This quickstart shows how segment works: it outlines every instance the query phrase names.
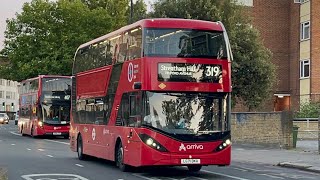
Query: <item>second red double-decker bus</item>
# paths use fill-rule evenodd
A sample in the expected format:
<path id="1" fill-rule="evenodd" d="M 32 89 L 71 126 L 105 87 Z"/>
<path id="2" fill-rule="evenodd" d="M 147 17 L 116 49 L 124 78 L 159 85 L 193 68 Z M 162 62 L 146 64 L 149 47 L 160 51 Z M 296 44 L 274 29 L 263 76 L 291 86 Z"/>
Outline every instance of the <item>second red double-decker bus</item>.
<path id="1" fill-rule="evenodd" d="M 27 134 L 33 136 L 33 137 L 45 135 L 69 137 L 70 121 L 71 93 L 71 77 L 67 76 L 45 75 L 40 75 L 40 76 L 22 81 L 19 87 L 19 92 L 20 96 L 19 101 L 20 105 L 19 110 L 19 117 L 18 124 L 19 132 L 23 135 Z"/>
<path id="2" fill-rule="evenodd" d="M 199 171 L 203 165 L 230 165 L 231 156 L 230 126 L 231 96 L 231 64 L 232 54 L 226 30 L 221 22 L 213 22 L 183 19 L 168 19 L 148 19 L 142 20 L 84 44 L 80 46 L 76 52 L 73 69 L 72 109 L 70 133 L 70 141 L 71 149 L 77 152 L 80 160 L 89 155 L 114 161 L 121 170 L 126 170 L 128 166 L 187 166 L 190 171 Z"/>

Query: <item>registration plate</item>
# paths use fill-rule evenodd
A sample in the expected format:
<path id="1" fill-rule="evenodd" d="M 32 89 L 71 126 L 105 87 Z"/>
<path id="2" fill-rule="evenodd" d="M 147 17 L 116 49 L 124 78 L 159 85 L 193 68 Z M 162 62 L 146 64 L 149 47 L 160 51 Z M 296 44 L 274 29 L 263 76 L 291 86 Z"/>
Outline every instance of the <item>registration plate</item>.
<path id="1" fill-rule="evenodd" d="M 200 159 L 181 159 L 181 164 L 200 164 Z"/>
<path id="2" fill-rule="evenodd" d="M 61 132 L 53 132 L 53 135 L 61 135 Z"/>

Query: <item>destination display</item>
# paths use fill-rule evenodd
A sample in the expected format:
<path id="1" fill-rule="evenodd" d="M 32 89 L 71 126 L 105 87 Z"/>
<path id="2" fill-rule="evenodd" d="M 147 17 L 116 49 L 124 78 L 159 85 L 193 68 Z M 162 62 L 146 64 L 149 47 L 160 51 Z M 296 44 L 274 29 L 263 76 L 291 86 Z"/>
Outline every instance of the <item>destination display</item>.
<path id="1" fill-rule="evenodd" d="M 187 63 L 189 64 L 183 63 L 159 63 L 158 66 L 158 81 L 167 82 L 195 82 L 216 83 L 221 83 L 222 81 L 222 67 L 221 65 L 211 64 L 193 64 Z"/>

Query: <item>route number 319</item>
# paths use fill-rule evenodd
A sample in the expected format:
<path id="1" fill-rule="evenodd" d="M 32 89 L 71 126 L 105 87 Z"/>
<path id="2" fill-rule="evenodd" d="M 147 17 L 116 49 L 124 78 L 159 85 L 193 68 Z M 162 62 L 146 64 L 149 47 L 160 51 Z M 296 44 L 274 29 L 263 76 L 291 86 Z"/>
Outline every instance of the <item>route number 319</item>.
<path id="1" fill-rule="evenodd" d="M 220 73 L 221 72 L 220 67 L 216 66 L 206 66 L 206 76 L 218 76 Z"/>

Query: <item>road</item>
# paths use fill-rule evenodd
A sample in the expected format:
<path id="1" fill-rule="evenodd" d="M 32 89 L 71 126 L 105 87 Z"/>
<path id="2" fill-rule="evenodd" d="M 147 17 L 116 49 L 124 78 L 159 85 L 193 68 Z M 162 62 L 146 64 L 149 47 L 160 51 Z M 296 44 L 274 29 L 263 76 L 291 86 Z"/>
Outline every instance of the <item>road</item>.
<path id="1" fill-rule="evenodd" d="M 189 173 L 186 168 L 181 167 L 177 168 L 150 168 L 134 169 L 130 172 L 123 173 L 115 167 L 114 163 L 108 161 L 92 158 L 87 161 L 81 161 L 77 159 L 76 153 L 70 151 L 68 143 L 69 141 L 65 139 L 57 138 L 44 139 L 44 138 L 35 139 L 30 137 L 22 137 L 17 132 L 17 126 L 12 122 L 8 125 L 4 125 L 0 124 L 0 168 L 4 168 L 8 170 L 9 180 L 56 180 L 65 180 L 69 179 L 76 180 L 139 180 L 143 179 L 148 180 L 208 180 L 213 179 L 217 180 L 221 179 L 228 180 L 242 180 L 291 179 L 319 179 L 319 174 L 292 169 L 290 169 L 264 164 L 241 161 L 233 161 L 231 166 L 227 167 L 219 167 L 213 166 L 205 167 L 198 173 Z M 233 151 L 236 153 L 237 149 Z"/>

